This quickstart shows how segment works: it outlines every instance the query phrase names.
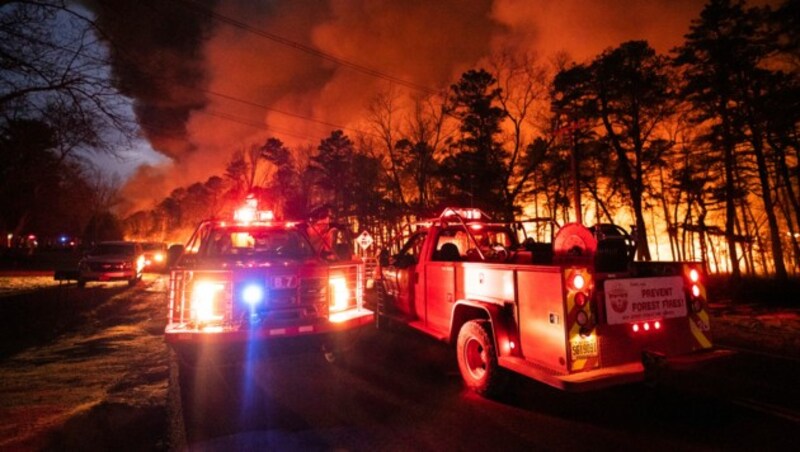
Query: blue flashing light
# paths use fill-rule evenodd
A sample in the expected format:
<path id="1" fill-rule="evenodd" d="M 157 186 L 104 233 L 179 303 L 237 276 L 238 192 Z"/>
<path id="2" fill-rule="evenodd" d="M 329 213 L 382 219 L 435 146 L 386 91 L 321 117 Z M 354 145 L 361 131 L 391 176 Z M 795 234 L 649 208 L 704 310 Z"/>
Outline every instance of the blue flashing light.
<path id="1" fill-rule="evenodd" d="M 60 238 L 60 242 L 63 243 L 65 243 L 67 241 L 67 237 L 65 236 L 61 236 Z"/>
<path id="2" fill-rule="evenodd" d="M 255 283 L 251 283 L 244 287 L 242 291 L 242 298 L 247 304 L 254 305 L 260 303 L 264 297 L 264 290 L 262 286 Z"/>

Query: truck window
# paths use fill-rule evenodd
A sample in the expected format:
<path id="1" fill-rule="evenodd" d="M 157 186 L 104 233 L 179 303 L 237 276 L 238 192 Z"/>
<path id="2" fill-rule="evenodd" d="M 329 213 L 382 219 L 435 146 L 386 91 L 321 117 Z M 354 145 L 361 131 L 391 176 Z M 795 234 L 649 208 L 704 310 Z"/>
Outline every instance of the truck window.
<path id="1" fill-rule="evenodd" d="M 398 257 L 402 257 L 404 259 L 408 259 L 413 262 L 409 263 L 416 263 L 419 261 L 419 257 L 426 234 L 427 233 L 418 233 L 412 236 L 406 243 L 398 254 Z"/>
<path id="2" fill-rule="evenodd" d="M 439 234 L 433 256 L 433 260 L 438 261 L 445 261 L 450 262 L 462 260 L 462 255 L 466 250 L 466 241 L 468 238 L 463 231 L 444 230 Z"/>
<path id="3" fill-rule="evenodd" d="M 506 248 L 511 248 L 515 247 L 516 242 L 513 238 L 510 230 L 494 228 L 484 228 L 474 229 L 470 231 L 474 241 L 472 240 L 464 229 L 461 228 L 457 229 L 451 229 L 443 231 L 438 240 L 436 249 L 440 250 L 445 243 L 454 243 L 458 248 L 461 255 L 465 254 L 466 250 L 475 248 L 475 241 L 483 251 L 484 250 L 496 245 L 501 245 Z"/>

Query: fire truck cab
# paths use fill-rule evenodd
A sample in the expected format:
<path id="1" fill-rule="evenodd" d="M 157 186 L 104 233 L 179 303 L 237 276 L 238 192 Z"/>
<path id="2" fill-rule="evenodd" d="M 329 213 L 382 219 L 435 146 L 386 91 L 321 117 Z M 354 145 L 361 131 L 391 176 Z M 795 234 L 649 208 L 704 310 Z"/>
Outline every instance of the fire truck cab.
<path id="1" fill-rule="evenodd" d="M 523 224 L 492 221 L 485 213 L 475 209 L 448 208 L 439 217 L 422 223 L 417 231 L 410 236 L 400 252 L 382 261 L 376 275 L 377 304 L 376 323 L 379 327 L 398 321 L 456 346 L 457 362 L 466 385 L 480 394 L 491 395 L 501 391 L 509 370 L 564 390 L 579 391 L 644 380 L 647 366 L 696 362 L 712 356 L 703 268 L 699 262 L 634 262 L 632 239 L 624 230 L 613 225 L 601 225 L 590 228 L 571 223 L 551 233 L 551 241 L 542 243 L 525 237 Z"/>
<path id="2" fill-rule="evenodd" d="M 258 211 L 255 200 L 248 198 L 248 205 L 236 211 L 233 221 L 208 220 L 202 222 L 182 249 L 175 265 L 171 268 L 168 295 L 168 323 L 165 330 L 166 342 L 182 355 L 193 356 L 201 347 L 221 345 L 242 346 L 258 342 L 266 347 L 280 339 L 304 337 L 319 340 L 321 346 L 333 351 L 337 335 L 371 323 L 374 313 L 363 306 L 363 262 L 352 259 L 352 247 L 342 240 L 344 228 L 325 222 L 310 223 L 304 222 L 276 221 L 270 212 Z"/>

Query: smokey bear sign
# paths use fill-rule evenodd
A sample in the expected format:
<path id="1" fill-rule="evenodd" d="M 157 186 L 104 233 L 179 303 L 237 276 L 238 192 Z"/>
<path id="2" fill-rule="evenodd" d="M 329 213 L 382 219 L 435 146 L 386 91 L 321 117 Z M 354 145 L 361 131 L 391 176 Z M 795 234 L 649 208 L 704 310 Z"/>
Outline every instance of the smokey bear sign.
<path id="1" fill-rule="evenodd" d="M 606 313 L 608 324 L 614 324 L 687 316 L 686 299 L 681 276 L 676 276 L 669 278 L 644 278 L 609 280 L 605 282 Z"/>

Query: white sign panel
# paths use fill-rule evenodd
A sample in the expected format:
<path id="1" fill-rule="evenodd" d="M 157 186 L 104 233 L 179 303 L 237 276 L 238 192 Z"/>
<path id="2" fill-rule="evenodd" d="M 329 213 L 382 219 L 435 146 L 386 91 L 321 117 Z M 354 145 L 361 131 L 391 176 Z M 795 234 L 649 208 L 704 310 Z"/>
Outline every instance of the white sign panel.
<path id="1" fill-rule="evenodd" d="M 371 236 L 367 231 L 363 231 L 359 236 L 357 239 L 357 242 L 361 248 L 365 250 L 371 246 L 373 242 L 373 238 Z"/>
<path id="2" fill-rule="evenodd" d="M 661 277 L 607 280 L 604 285 L 606 314 L 608 324 L 617 324 L 640 321 L 680 317 L 688 315 L 682 277 L 678 276 Z"/>

